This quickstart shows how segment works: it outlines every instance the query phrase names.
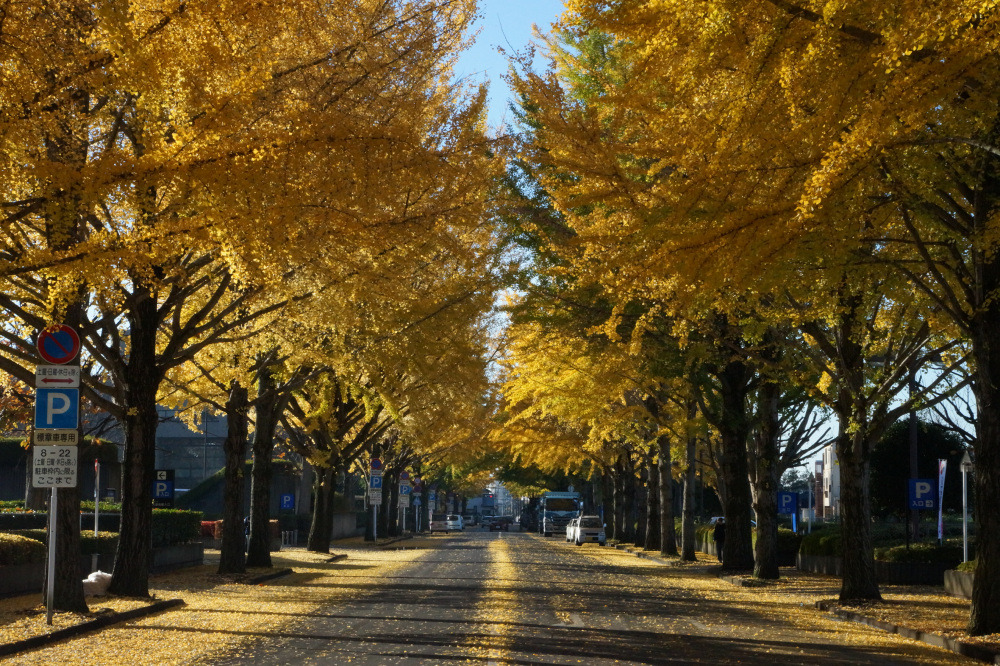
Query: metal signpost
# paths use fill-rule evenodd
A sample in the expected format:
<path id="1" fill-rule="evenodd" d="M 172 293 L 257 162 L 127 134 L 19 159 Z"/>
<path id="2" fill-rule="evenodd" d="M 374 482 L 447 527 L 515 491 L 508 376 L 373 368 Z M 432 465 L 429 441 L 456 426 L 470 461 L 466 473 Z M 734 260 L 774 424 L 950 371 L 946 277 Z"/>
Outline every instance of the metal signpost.
<path id="1" fill-rule="evenodd" d="M 947 460 L 939 459 L 938 492 L 938 539 L 939 545 L 943 545 L 943 499 L 947 464 Z"/>
<path id="2" fill-rule="evenodd" d="M 410 505 L 410 497 L 412 490 L 412 488 L 408 480 L 401 480 L 399 487 L 398 505 L 402 515 L 402 531 L 405 532 L 406 528 L 406 510 Z"/>
<path id="3" fill-rule="evenodd" d="M 382 494 L 383 468 L 382 461 L 378 458 L 372 458 L 370 465 L 370 475 L 369 500 L 372 506 L 373 526 L 373 539 L 377 543 L 377 507 L 381 505 L 382 501 Z"/>
<path id="4" fill-rule="evenodd" d="M 51 365 L 37 365 L 35 375 L 36 394 L 32 462 L 32 485 L 36 488 L 50 488 L 46 606 L 46 621 L 51 626 L 54 607 L 56 546 L 57 542 L 58 488 L 72 488 L 77 486 L 80 365 L 66 365 L 76 359 L 80 349 L 80 339 L 72 327 L 61 324 L 41 331 L 37 337 L 37 349 L 42 359 Z M 97 510 L 95 502 L 95 532 L 97 528 Z"/>
<path id="5" fill-rule="evenodd" d="M 962 475 L 963 533 L 963 562 L 968 562 L 968 505 L 967 478 L 968 474 L 974 471 L 974 464 L 968 451 L 965 452 L 960 463 Z"/>

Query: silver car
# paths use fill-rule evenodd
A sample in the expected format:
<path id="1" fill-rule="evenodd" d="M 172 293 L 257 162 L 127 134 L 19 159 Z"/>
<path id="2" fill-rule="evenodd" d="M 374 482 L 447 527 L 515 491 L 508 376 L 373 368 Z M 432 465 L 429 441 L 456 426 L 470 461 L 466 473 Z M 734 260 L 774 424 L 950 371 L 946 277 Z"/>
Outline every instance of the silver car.
<path id="1" fill-rule="evenodd" d="M 574 520 L 575 525 L 573 537 L 573 542 L 580 547 L 583 543 L 590 542 L 595 542 L 602 546 L 606 544 L 606 537 L 603 520 L 598 516 L 593 515 L 591 516 L 583 516 Z"/>

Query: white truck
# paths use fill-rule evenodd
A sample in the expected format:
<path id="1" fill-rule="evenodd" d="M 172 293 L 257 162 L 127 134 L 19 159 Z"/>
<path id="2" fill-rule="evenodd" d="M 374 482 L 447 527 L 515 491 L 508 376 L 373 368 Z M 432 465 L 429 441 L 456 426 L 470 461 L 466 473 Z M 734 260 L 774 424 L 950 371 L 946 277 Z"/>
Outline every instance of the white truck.
<path id="1" fill-rule="evenodd" d="M 546 492 L 542 494 L 539 504 L 539 531 L 546 537 L 558 533 L 565 535 L 567 525 L 572 519 L 581 516 L 581 496 L 579 492 L 567 491 L 565 492 Z"/>

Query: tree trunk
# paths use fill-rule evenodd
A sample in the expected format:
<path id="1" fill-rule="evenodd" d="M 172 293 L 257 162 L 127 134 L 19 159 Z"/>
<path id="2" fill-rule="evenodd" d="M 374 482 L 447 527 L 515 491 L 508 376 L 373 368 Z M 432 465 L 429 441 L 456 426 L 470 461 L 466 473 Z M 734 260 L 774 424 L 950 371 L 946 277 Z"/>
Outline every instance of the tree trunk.
<path id="1" fill-rule="evenodd" d="M 843 563 L 843 575 L 840 600 L 881 600 L 875 570 L 871 531 L 871 519 L 869 473 L 870 444 L 878 437 L 871 430 L 867 408 L 859 398 L 864 396 L 864 355 L 862 346 L 857 340 L 859 330 L 863 330 L 865 324 L 860 314 L 862 298 L 855 295 L 842 296 L 844 308 L 836 331 L 837 361 L 842 378 L 834 404 L 834 411 L 839 421 L 839 430 L 836 441 L 836 450 L 840 466 Z"/>
<path id="2" fill-rule="evenodd" d="M 626 542 L 627 536 L 625 522 L 627 513 L 626 508 L 626 495 L 625 490 L 626 480 L 626 472 L 623 457 L 626 454 L 620 454 L 615 466 L 614 475 L 614 539 L 619 542 Z"/>
<path id="3" fill-rule="evenodd" d="M 722 409 L 718 425 L 721 441 L 720 467 L 726 490 L 726 499 L 723 512 L 726 520 L 726 536 L 723 555 L 723 568 L 732 571 L 751 571 L 754 565 L 752 545 L 751 498 L 747 461 L 747 442 L 749 430 L 746 408 L 747 387 L 752 374 L 751 368 L 743 361 L 730 361 L 719 374 Z"/>
<path id="4" fill-rule="evenodd" d="M 606 534 L 614 539 L 615 529 L 614 490 L 615 486 L 613 473 L 610 469 L 606 468 L 602 470 L 601 480 L 602 482 L 602 495 L 601 497 L 603 518 L 605 525 Z"/>
<path id="5" fill-rule="evenodd" d="M 327 467 L 314 468 L 314 494 L 312 519 L 307 544 L 307 550 L 314 552 L 329 553 L 329 526 L 333 518 L 328 513 L 328 495 L 334 492 L 331 481 L 333 470 Z"/>
<path id="6" fill-rule="evenodd" d="M 162 377 L 157 365 L 156 348 L 157 317 L 156 299 L 147 289 L 137 286 L 133 295 L 134 301 L 126 311 L 130 330 L 129 356 L 123 376 L 125 383 L 123 393 L 123 426 L 125 438 L 124 462 L 122 468 L 122 497 L 120 533 L 109 591 L 113 595 L 148 598 L 148 578 L 152 559 L 151 534 L 152 510 L 150 492 L 154 479 L 155 453 L 155 438 L 158 421 L 156 406 L 156 393 Z"/>
<path id="7" fill-rule="evenodd" d="M 56 543 L 56 560 L 53 603 L 53 610 L 84 613 L 89 611 L 85 598 L 79 569 L 80 549 L 80 517 L 78 488 L 57 488 Z"/>
<path id="8" fill-rule="evenodd" d="M 246 569 L 245 551 L 246 545 L 243 510 L 244 494 L 244 465 L 247 443 L 248 421 L 248 391 L 237 382 L 233 381 L 226 405 L 227 433 L 223 446 L 225 457 L 223 512 L 223 531 L 218 574 L 244 573 Z"/>
<path id="9" fill-rule="evenodd" d="M 977 401 L 977 437 L 974 448 L 975 458 L 974 482 L 975 492 L 974 504 L 976 527 L 976 562 L 971 611 L 968 629 L 971 636 L 1000 633 L 1000 513 L 997 509 L 1000 504 L 1000 339 L 1000 302 L 992 297 L 982 311 L 973 321 L 973 341 L 975 354 L 976 380 L 974 389 Z M 984 283 L 988 285 L 1000 285 L 1000 257 L 994 256 L 993 260 L 984 262 Z"/>
<path id="10" fill-rule="evenodd" d="M 251 507 L 250 534 L 246 565 L 250 567 L 273 567 L 270 552 L 270 503 L 271 483 L 273 470 L 271 460 L 274 447 L 274 434 L 282 405 L 276 394 L 273 376 L 268 367 L 262 367 L 258 375 L 258 396 L 255 402 L 256 423 L 254 432 L 251 495 Z"/>
<path id="11" fill-rule="evenodd" d="M 665 437 L 660 437 L 658 454 L 657 467 L 659 500 L 658 504 L 661 535 L 660 542 L 660 555 L 671 556 L 677 556 L 677 544 L 675 522 L 673 488 L 672 463 L 669 440 Z"/>
<path id="12" fill-rule="evenodd" d="M 633 544 L 638 547 L 643 547 L 645 543 L 649 514 L 648 513 L 647 498 L 649 494 L 649 468 L 642 460 L 639 466 L 638 475 L 633 475 L 634 483 L 634 501 L 636 516 L 636 528 L 633 537 Z"/>
<path id="13" fill-rule="evenodd" d="M 682 550 L 681 559 L 685 561 L 696 561 L 695 532 L 695 493 L 697 454 L 697 438 L 689 433 L 686 444 L 685 459 L 687 467 L 684 474 L 683 491 L 682 526 Z"/>
<path id="14" fill-rule="evenodd" d="M 657 550 L 662 552 L 661 547 L 662 522 L 663 518 L 660 509 L 660 473 L 652 452 L 647 455 L 646 463 L 648 483 L 647 502 L 647 529 L 643 546 L 644 550 Z"/>
<path id="15" fill-rule="evenodd" d="M 759 391 L 759 420 L 758 431 L 754 438 L 753 473 L 754 507 L 757 518 L 757 538 L 755 546 L 755 556 L 754 577 L 762 579 L 779 579 L 778 548 L 777 494 L 780 481 L 778 440 L 780 435 L 779 428 L 778 400 L 781 388 L 773 382 L 764 382 Z"/>
<path id="16" fill-rule="evenodd" d="M 625 514 L 623 528 L 623 541 L 628 542 L 634 542 L 637 525 L 637 511 L 636 496 L 637 482 L 634 463 L 630 452 L 626 452 L 624 459 L 625 478 L 623 479 L 624 487 L 624 508 Z"/>
<path id="17" fill-rule="evenodd" d="M 842 421 L 836 445 L 840 468 L 842 520 L 843 576 L 840 600 L 881 600 L 875 570 L 874 555 L 871 534 L 871 516 L 869 490 L 869 459 L 863 452 L 862 434 L 847 432 L 849 423 Z"/>

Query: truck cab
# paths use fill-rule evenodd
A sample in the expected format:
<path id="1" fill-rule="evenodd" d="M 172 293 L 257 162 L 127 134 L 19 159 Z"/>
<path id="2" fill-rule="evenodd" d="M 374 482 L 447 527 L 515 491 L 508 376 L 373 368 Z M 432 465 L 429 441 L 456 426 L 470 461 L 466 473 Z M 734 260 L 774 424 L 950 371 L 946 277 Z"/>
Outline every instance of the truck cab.
<path id="1" fill-rule="evenodd" d="M 571 520 L 580 516 L 581 510 L 581 495 L 577 492 L 569 491 L 565 492 L 544 492 L 539 503 L 539 531 L 546 537 L 558 534 L 565 535 L 567 526 Z"/>

